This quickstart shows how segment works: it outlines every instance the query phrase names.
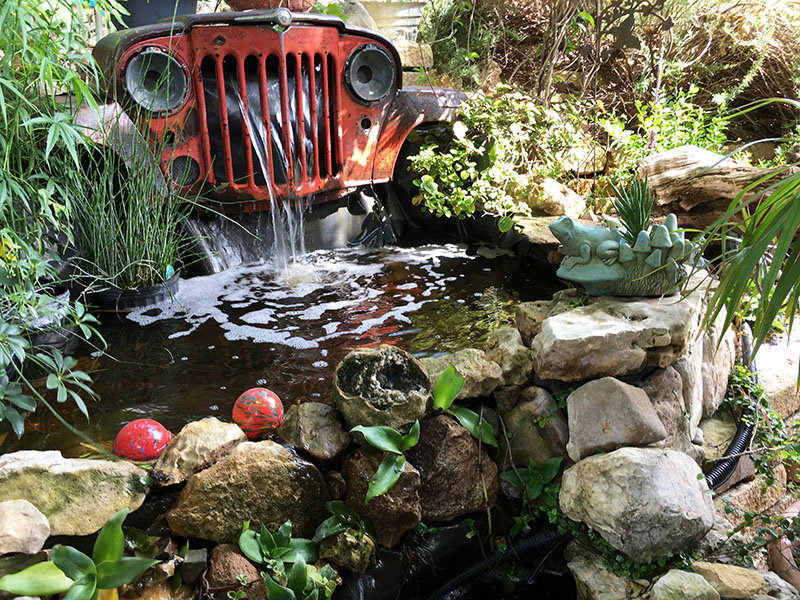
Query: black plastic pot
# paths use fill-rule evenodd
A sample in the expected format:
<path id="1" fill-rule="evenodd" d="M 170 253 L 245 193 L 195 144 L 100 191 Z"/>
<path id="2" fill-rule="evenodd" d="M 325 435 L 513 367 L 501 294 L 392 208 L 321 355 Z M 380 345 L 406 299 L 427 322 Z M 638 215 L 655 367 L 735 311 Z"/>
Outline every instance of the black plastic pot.
<path id="1" fill-rule="evenodd" d="M 90 303 L 102 310 L 121 312 L 126 312 L 134 309 L 159 303 L 173 296 L 179 290 L 180 271 L 177 271 L 163 284 L 132 289 L 124 289 L 108 288 L 87 294 Z"/>
<path id="2" fill-rule="evenodd" d="M 153 24 L 162 19 L 170 19 L 174 16 L 196 14 L 197 0 L 123 0 L 121 4 L 131 15 L 122 17 L 125 25 L 130 28 Z M 117 23 L 118 28 L 124 26 Z"/>

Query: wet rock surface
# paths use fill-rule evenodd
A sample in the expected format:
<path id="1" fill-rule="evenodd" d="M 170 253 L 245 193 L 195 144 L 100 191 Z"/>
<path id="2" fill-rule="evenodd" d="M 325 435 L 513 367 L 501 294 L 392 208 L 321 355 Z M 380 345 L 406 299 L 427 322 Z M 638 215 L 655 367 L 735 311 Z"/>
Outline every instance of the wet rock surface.
<path id="1" fill-rule="evenodd" d="M 309 454 L 315 458 L 323 460 L 332 460 L 349 446 L 351 440 L 349 435 L 342 427 L 338 413 L 333 407 L 324 404 L 313 402 L 307 402 L 299 405 L 293 405 L 287 410 L 283 422 L 278 430 L 278 434 L 281 439 L 298 450 Z"/>
<path id="2" fill-rule="evenodd" d="M 208 571 L 205 576 L 208 583 L 208 591 L 218 598 L 226 598 L 229 591 L 234 592 L 240 590 L 244 592 L 249 600 L 267 600 L 266 586 L 257 569 L 240 553 L 235 545 L 230 543 L 218 544 L 211 552 Z"/>
<path id="3" fill-rule="evenodd" d="M 15 553 L 34 554 L 40 551 L 50 534 L 50 528 L 47 518 L 32 504 L 25 499 L 0 501 L 0 555 Z"/>
<path id="4" fill-rule="evenodd" d="M 700 540 L 713 525 L 715 512 L 712 498 L 706 493 L 707 487 L 698 465 L 688 456 L 677 451 L 646 448 L 623 448 L 613 452 L 584 459 L 564 472 L 558 503 L 567 517 L 588 524 L 613 546 L 637 562 L 644 562 L 652 558 L 685 549 Z"/>
<path id="5" fill-rule="evenodd" d="M 359 448 L 343 460 L 342 474 L 346 483 L 346 502 L 372 523 L 375 529 L 377 543 L 387 547 L 393 547 L 405 532 L 412 530 L 420 523 L 422 516 L 419 492 L 421 480 L 419 471 L 407 461 L 400 477 L 393 487 L 385 494 L 374 498 L 366 505 L 365 499 L 370 480 L 377 470 L 383 458 L 383 453 L 369 451 Z"/>
<path id="6" fill-rule="evenodd" d="M 500 366 L 496 362 L 486 359 L 483 351 L 476 349 L 463 349 L 451 354 L 446 354 L 441 356 L 421 358 L 420 362 L 434 385 L 443 371 L 452 364 L 457 372 L 466 379 L 465 384 L 455 400 L 461 400 L 489 396 L 500 386 L 503 385 L 503 372 Z"/>
<path id="7" fill-rule="evenodd" d="M 52 535 L 87 535 L 98 531 L 110 517 L 123 508 L 136 509 L 141 505 L 147 492 L 147 472 L 128 462 L 64 458 L 59 451 L 38 452 L 34 451 L 21 451 L 0 456 L 0 501 L 24 499 L 29 501 L 48 519 Z"/>
<path id="8" fill-rule="evenodd" d="M 351 351 L 337 367 L 334 376 L 334 399 L 347 427 L 383 425 L 398 429 L 404 428 L 423 416 L 431 398 L 431 382 L 419 362 L 408 352 L 393 346 L 382 345 L 375 349 L 365 348 Z"/>
<path id="9" fill-rule="evenodd" d="M 419 471 L 421 479 L 419 494 L 423 521 L 448 521 L 465 514 L 493 506 L 499 490 L 498 469 L 483 448 L 479 450 L 477 442 L 465 428 L 450 416 L 440 415 L 422 421 L 419 443 L 407 452 L 407 458 Z"/>
<path id="10" fill-rule="evenodd" d="M 586 383 L 567 397 L 567 408 L 569 423 L 569 442 L 566 447 L 570 458 L 575 461 L 600 451 L 612 450 L 625 446 L 644 446 L 665 440 L 667 433 L 647 395 L 643 390 L 610 377 L 606 377 Z"/>
<path id="11" fill-rule="evenodd" d="M 245 442 L 237 446 L 225 460 L 191 477 L 179 496 L 176 504 L 167 514 L 166 519 L 175 534 L 223 542 L 236 540 L 241 532 L 242 524 L 247 520 L 255 527 L 265 526 L 273 532 L 288 519 L 292 521 L 294 536 L 309 537 L 318 525 L 327 515 L 324 505 L 329 498 L 323 475 L 315 466 L 294 455 L 283 447 L 271 441 Z"/>
<path id="12" fill-rule="evenodd" d="M 376 550 L 375 542 L 368 535 L 360 533 L 351 529 L 347 529 L 334 536 L 321 540 L 319 546 L 319 557 L 327 560 L 334 564 L 345 568 L 357 575 L 362 575 L 369 565 L 374 563 Z"/>
<path id="13" fill-rule="evenodd" d="M 167 446 L 153 468 L 153 479 L 159 485 L 169 485 L 183 482 L 193 474 L 220 461 L 237 445 L 247 439 L 243 431 L 235 424 L 223 422 L 213 417 L 186 424 Z"/>

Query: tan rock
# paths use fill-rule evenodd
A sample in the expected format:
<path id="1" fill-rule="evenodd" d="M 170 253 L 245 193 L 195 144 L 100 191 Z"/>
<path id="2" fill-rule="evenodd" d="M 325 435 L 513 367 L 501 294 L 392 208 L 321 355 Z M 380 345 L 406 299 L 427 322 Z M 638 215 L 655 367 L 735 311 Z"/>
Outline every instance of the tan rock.
<path id="1" fill-rule="evenodd" d="M 541 331 L 542 324 L 549 314 L 553 304 L 550 300 L 539 301 L 523 302 L 518 305 L 516 309 L 515 316 L 516 325 L 520 332 L 523 342 L 526 346 L 530 347 L 532 339 Z"/>
<path id="2" fill-rule="evenodd" d="M 457 372 L 467 380 L 455 400 L 460 400 L 490 396 L 494 390 L 503 384 L 503 370 L 496 362 L 487 359 L 482 349 L 466 348 L 451 354 L 446 354 L 441 356 L 420 358 L 420 362 L 428 375 L 430 381 L 434 386 L 443 371 L 451 365 L 455 366 Z"/>
<path id="3" fill-rule="evenodd" d="M 399 39 L 393 42 L 400 55 L 401 61 L 403 68 L 414 68 L 423 67 L 429 70 L 433 65 L 433 54 L 431 46 L 425 43 L 413 42 L 403 39 Z"/>
<path id="4" fill-rule="evenodd" d="M 735 599 L 751 597 L 765 587 L 767 581 L 756 571 L 729 564 L 713 563 L 698 561 L 691 565 L 692 570 L 706 579 L 721 597 Z"/>
<path id="5" fill-rule="evenodd" d="M 787 474 L 783 464 L 774 465 L 775 485 L 768 486 L 763 475 L 758 474 L 750 481 L 742 482 L 727 490 L 725 494 L 716 496 L 714 500 L 717 512 L 724 515 L 736 527 L 744 521 L 744 512 L 760 513 L 773 507 L 783 499 L 786 487 Z M 726 503 L 723 498 L 730 498 L 730 505 L 734 508 L 733 512 L 726 514 L 725 509 Z"/>

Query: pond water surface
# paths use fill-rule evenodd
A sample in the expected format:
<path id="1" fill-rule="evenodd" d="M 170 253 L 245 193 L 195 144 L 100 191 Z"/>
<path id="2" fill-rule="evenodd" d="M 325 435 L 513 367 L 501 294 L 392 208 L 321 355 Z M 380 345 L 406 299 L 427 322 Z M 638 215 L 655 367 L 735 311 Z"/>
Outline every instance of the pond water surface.
<path id="1" fill-rule="evenodd" d="M 109 450 L 117 431 L 127 422 L 141 417 L 155 418 L 175 433 L 186 423 L 212 415 L 228 421 L 237 396 L 250 387 L 265 386 L 277 393 L 286 406 L 306 401 L 332 402 L 331 380 L 337 363 L 352 349 L 366 344 L 393 343 L 420 357 L 471 347 L 482 348 L 490 332 L 511 322 L 517 302 L 550 297 L 557 284 L 525 266 L 523 261 L 508 255 L 473 251 L 464 246 L 445 245 L 402 248 L 324 250 L 306 254 L 287 270 L 278 272 L 269 264 L 239 267 L 216 274 L 183 280 L 174 301 L 137 310 L 123 318 L 108 313 L 102 317 L 102 333 L 108 345 L 106 354 L 81 350 L 80 367 L 91 373 L 100 401 L 89 404 L 91 419 L 88 423 L 73 405 L 58 405 L 65 418 Z M 19 442 L 7 438 L 1 450 L 36 449 L 60 449 L 69 457 L 88 452 L 78 439 L 41 410 L 29 417 L 26 435 Z"/>

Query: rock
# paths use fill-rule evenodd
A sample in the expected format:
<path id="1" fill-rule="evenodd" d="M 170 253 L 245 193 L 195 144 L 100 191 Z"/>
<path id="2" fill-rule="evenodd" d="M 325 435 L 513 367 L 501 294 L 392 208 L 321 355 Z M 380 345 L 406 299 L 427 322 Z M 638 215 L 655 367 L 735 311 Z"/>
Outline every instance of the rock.
<path id="1" fill-rule="evenodd" d="M 613 574 L 606 569 L 601 556 L 585 546 L 573 541 L 564 549 L 564 555 L 569 569 L 574 576 L 579 600 L 631 600 L 636 584 L 628 577 L 621 577 Z"/>
<path id="2" fill-rule="evenodd" d="M 513 464 L 519 467 L 527 467 L 530 459 L 542 464 L 554 456 L 566 456 L 566 446 L 569 434 L 567 421 L 550 394 L 542 388 L 530 387 L 524 390 L 521 401 L 515 408 L 505 415 L 504 419 L 506 430 L 510 437 L 507 443 L 501 442 L 501 452 L 505 446 L 513 459 Z M 511 461 L 505 460 L 501 466 L 504 471 L 511 467 Z"/>
<path id="3" fill-rule="evenodd" d="M 681 377 L 673 367 L 669 366 L 665 369 L 658 369 L 651 374 L 642 382 L 642 386 L 666 431 L 665 446 L 670 447 L 677 446 L 678 451 L 691 441 L 688 436 L 688 424 L 683 398 L 683 383 Z M 675 440 L 682 433 L 683 440 Z"/>
<path id="4" fill-rule="evenodd" d="M 733 525 L 717 512 L 714 519 L 714 525 L 690 552 L 690 556 L 703 557 L 713 557 L 724 562 L 728 562 L 739 558 L 741 549 L 749 542 L 740 532 L 731 533 L 735 530 Z"/>
<path id="5" fill-rule="evenodd" d="M 753 596 L 752 600 L 800 600 L 800 592 L 794 587 L 784 580 L 776 573 L 769 571 L 759 571 L 765 582 L 765 587 L 759 592 Z"/>
<path id="6" fill-rule="evenodd" d="M 378 27 L 372 17 L 359 0 L 320 0 L 322 5 L 327 7 L 330 4 L 335 2 L 343 12 L 347 18 L 346 23 L 349 26 L 353 26 L 360 27 L 374 31 L 378 31 Z"/>
<path id="7" fill-rule="evenodd" d="M 506 385 L 525 385 L 533 372 L 533 364 L 530 351 L 523 343 L 519 331 L 513 327 L 503 327 L 492 332 L 487 341 L 486 358 L 494 361 L 502 367 L 503 377 Z"/>
<path id="8" fill-rule="evenodd" d="M 431 69 L 433 66 L 433 52 L 430 44 L 412 42 L 405 39 L 398 39 L 393 42 L 399 53 L 402 65 L 404 69 L 411 69 L 420 68 Z"/>
<path id="9" fill-rule="evenodd" d="M 569 429 L 569 441 L 567 451 L 571 459 L 575 461 L 600 451 L 612 450 L 624 446 L 643 446 L 662 441 L 666 438 L 666 431 L 644 390 L 622 382 L 611 377 L 605 377 L 587 383 L 576 390 L 567 398 L 567 406 Z"/>
<path id="10" fill-rule="evenodd" d="M 736 356 L 735 349 L 735 334 L 733 328 L 729 328 L 726 332 L 722 333 L 722 326 L 724 319 L 723 313 L 703 336 L 702 363 L 701 371 L 702 377 L 703 416 L 707 417 L 713 415 L 724 399 L 727 389 L 729 376 L 734 364 Z"/>
<path id="11" fill-rule="evenodd" d="M 434 385 L 443 371 L 452 364 L 457 372 L 466 379 L 464 386 L 456 398 L 457 401 L 467 399 L 490 396 L 494 390 L 503 384 L 503 372 L 500 366 L 492 360 L 487 360 L 483 351 L 476 349 L 463 349 L 454 353 L 433 357 L 421 358 L 420 362 L 428 375 L 430 381 Z"/>
<path id="12" fill-rule="evenodd" d="M 519 256 L 525 256 L 557 266 L 563 257 L 558 252 L 559 243 L 548 227 L 555 221 L 557 217 L 527 217 L 521 216 L 515 218 L 516 227 L 510 233 L 512 238 L 515 238 L 512 243 L 515 253 Z"/>
<path id="13" fill-rule="evenodd" d="M 0 501 L 0 555 L 14 553 L 35 554 L 41 550 L 50 534 L 50 528 L 47 518 L 32 504 L 26 499 Z"/>
<path id="14" fill-rule="evenodd" d="M 517 306 L 515 314 L 515 319 L 517 327 L 520 332 L 523 342 L 526 346 L 530 347 L 532 339 L 541 331 L 542 324 L 547 317 L 552 306 L 552 301 L 542 301 L 522 302 Z"/>
<path id="15" fill-rule="evenodd" d="M 781 463 L 773 466 L 774 485 L 768 485 L 764 475 L 758 473 L 751 481 L 741 482 L 726 490 L 724 495 L 715 496 L 714 501 L 718 511 L 723 512 L 734 526 L 740 525 L 744 520 L 744 512 L 758 513 L 766 511 L 781 501 L 785 494 L 787 477 L 785 468 Z M 730 498 L 730 505 L 735 509 L 730 513 L 725 513 L 725 509 L 726 503 L 723 498 Z"/>
<path id="16" fill-rule="evenodd" d="M 347 354 L 335 371 L 333 396 L 337 406 L 348 427 L 383 425 L 399 430 L 404 428 L 423 416 L 431 399 L 431 383 L 420 363 L 408 352 L 394 346 L 382 345 L 375 349 L 363 348 L 354 350 Z"/>
<path id="17" fill-rule="evenodd" d="M 482 447 L 479 452 L 478 443 L 463 426 L 450 416 L 438 415 L 422 421 L 419 442 L 406 453 L 408 459 L 419 472 L 421 480 L 419 495 L 423 519 L 427 521 L 449 521 L 464 514 L 493 507 L 499 490 L 498 469 Z"/>
<path id="18" fill-rule="evenodd" d="M 637 562 L 642 562 L 687 548 L 702 538 L 714 523 L 714 506 L 699 468 L 687 455 L 668 449 L 640 448 L 623 448 L 610 453 L 589 457 L 572 466 L 563 473 L 559 504 L 566 517 L 585 523 L 594 529 L 613 546 Z"/>
<path id="19" fill-rule="evenodd" d="M 570 171 L 579 176 L 586 175 L 590 175 L 602 172 L 605 168 L 607 160 L 607 153 L 604 148 L 597 145 L 585 137 L 575 140 L 577 143 L 573 145 L 559 156 L 560 161 L 564 169 Z"/>
<path id="20" fill-rule="evenodd" d="M 415 528 L 421 520 L 422 514 L 419 493 L 421 480 L 419 471 L 407 461 L 404 470 L 397 482 L 386 494 L 374 498 L 366 505 L 365 498 L 370 480 L 377 470 L 383 458 L 383 453 L 368 451 L 360 448 L 344 458 L 342 472 L 347 485 L 346 502 L 372 523 L 375 529 L 377 543 L 387 547 L 393 547 L 404 533 Z"/>
<path id="21" fill-rule="evenodd" d="M 543 321 L 541 331 L 533 340 L 531 346 L 536 374 L 539 378 L 566 381 L 576 381 L 605 376 L 616 376 L 636 373 L 649 366 L 667 367 L 682 357 L 687 351 L 691 340 L 699 325 L 702 292 L 697 290 L 680 301 L 673 298 L 631 299 L 600 297 L 587 299 L 588 304 L 551 315 Z"/>
<path id="22" fill-rule="evenodd" d="M 689 436 L 694 438 L 699 422 L 703 415 L 703 352 L 702 343 L 692 343 L 683 357 L 672 365 L 681 377 L 683 385 L 682 393 L 685 407 L 689 422 Z"/>
<path id="23" fill-rule="evenodd" d="M 767 583 L 757 571 L 733 565 L 700 561 L 695 561 L 691 566 L 692 570 L 706 579 L 722 598 L 749 598 L 763 589 Z"/>
<path id="24" fill-rule="evenodd" d="M 757 181 L 774 170 L 750 166 L 692 145 L 686 145 L 645 157 L 638 163 L 637 172 L 640 181 L 647 177 L 649 186 L 654 195 L 656 207 L 666 207 L 662 210 L 676 213 L 683 227 L 701 229 L 709 225 L 725 213 L 731 200 L 741 191 L 747 189 L 749 196 L 757 193 L 773 183 L 773 179 L 753 186 Z"/>
<path id="25" fill-rule="evenodd" d="M 520 399 L 522 391 L 519 386 L 502 386 L 494 391 L 493 396 L 497 409 L 500 414 L 505 414 L 514 408 Z"/>
<path id="26" fill-rule="evenodd" d="M 343 430 L 336 409 L 323 403 L 307 402 L 298 405 L 292 405 L 285 414 L 284 420 L 277 432 L 280 438 L 298 450 L 305 452 L 318 459 L 325 460 L 332 460 L 349 446 L 351 440 L 349 434 Z"/>
<path id="27" fill-rule="evenodd" d="M 247 439 L 245 433 L 235 424 L 223 422 L 214 417 L 210 417 L 189 423 L 183 427 L 167 446 L 153 468 L 153 479 L 160 485 L 174 484 L 183 482 L 193 474 L 223 459 L 237 445 Z"/>
<path id="28" fill-rule="evenodd" d="M 375 542 L 368 535 L 360 533 L 352 529 L 347 529 L 334 536 L 321 540 L 319 544 L 319 557 L 327 560 L 334 564 L 345 568 L 357 575 L 362 575 L 368 566 L 374 562 L 376 550 Z"/>
<path id="29" fill-rule="evenodd" d="M 551 178 L 541 178 L 532 189 L 531 193 L 525 197 L 519 199 L 529 206 L 533 211 L 553 216 L 559 216 L 566 215 L 577 219 L 586 211 L 586 203 L 581 196 L 565 185 Z"/>
<path id="30" fill-rule="evenodd" d="M 800 354 L 800 327 L 794 327 L 791 338 L 784 336 L 772 343 L 764 343 L 758 351 L 757 360 L 757 366 L 759 374 L 759 384 L 763 387 L 766 397 L 769 398 L 770 404 L 782 418 L 786 419 L 800 408 L 800 392 L 797 387 L 798 365 L 798 358 Z"/>
<path id="31" fill-rule="evenodd" d="M 179 568 L 181 579 L 184 583 L 192 583 L 198 579 L 206 570 L 208 562 L 208 550 L 205 548 L 192 548 L 187 550 L 182 562 L 180 563 Z"/>
<path id="32" fill-rule="evenodd" d="M 137 584 L 136 589 L 129 589 L 119 595 L 119 600 L 193 600 L 195 593 L 194 587 L 187 585 L 182 585 L 177 590 L 173 591 L 170 584 L 165 581 L 162 581 L 142 586 Z"/>
<path id="33" fill-rule="evenodd" d="M 267 600 L 267 593 L 265 584 L 257 569 L 240 553 L 234 544 L 226 543 L 215 546 L 211 553 L 209 561 L 209 567 L 205 577 L 208 583 L 208 592 L 218 593 L 218 597 L 227 597 L 227 592 L 240 590 L 244 592 L 249 600 Z"/>
<path id="34" fill-rule="evenodd" d="M 176 505 L 167 513 L 166 517 L 172 531 L 178 535 L 212 540 L 220 542 L 237 540 L 244 522 L 249 521 L 253 527 L 265 526 L 273 532 L 287 520 L 291 520 L 295 537 L 305 537 L 313 534 L 316 527 L 327 515 L 324 504 L 328 499 L 328 492 L 322 475 L 316 467 L 294 455 L 278 444 L 268 440 L 260 442 L 244 442 L 235 447 L 227 459 L 191 477 L 179 495 Z"/>
<path id="35" fill-rule="evenodd" d="M 654 584 L 650 595 L 651 600 L 719 600 L 721 595 L 700 575 L 675 569 L 671 569 Z"/>
<path id="36" fill-rule="evenodd" d="M 66 459 L 57 451 L 21 451 L 0 456 L 0 501 L 26 499 L 38 509 L 49 521 L 51 535 L 88 535 L 96 532 L 118 511 L 126 507 L 134 510 L 141 505 L 147 492 L 147 472 L 128 462 L 120 461 L 77 459 Z"/>
<path id="37" fill-rule="evenodd" d="M 484 94 L 491 95 L 497 86 L 501 82 L 502 74 L 502 68 L 496 61 L 489 59 L 481 66 L 479 74 L 479 79 L 482 83 L 480 88 Z"/>
<path id="38" fill-rule="evenodd" d="M 325 480 L 330 492 L 331 498 L 337 500 L 344 498 L 346 488 L 346 484 L 341 473 L 337 471 L 327 471 L 325 474 Z"/>

